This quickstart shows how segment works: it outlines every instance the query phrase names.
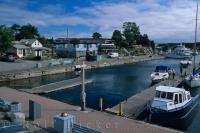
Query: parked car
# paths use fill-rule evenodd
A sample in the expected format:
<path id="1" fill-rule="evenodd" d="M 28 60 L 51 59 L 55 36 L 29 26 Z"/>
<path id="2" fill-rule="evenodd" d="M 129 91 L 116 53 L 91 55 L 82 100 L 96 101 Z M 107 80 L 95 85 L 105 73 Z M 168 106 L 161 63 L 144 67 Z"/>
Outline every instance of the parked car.
<path id="1" fill-rule="evenodd" d="M 115 58 L 119 57 L 119 53 L 111 52 L 113 53 L 109 53 L 108 56 L 110 58 Z"/>
<path id="2" fill-rule="evenodd" d="M 11 62 L 15 62 L 18 58 L 18 56 L 14 53 L 6 53 L 1 56 L 0 57 L 1 62 L 2 61 Z"/>

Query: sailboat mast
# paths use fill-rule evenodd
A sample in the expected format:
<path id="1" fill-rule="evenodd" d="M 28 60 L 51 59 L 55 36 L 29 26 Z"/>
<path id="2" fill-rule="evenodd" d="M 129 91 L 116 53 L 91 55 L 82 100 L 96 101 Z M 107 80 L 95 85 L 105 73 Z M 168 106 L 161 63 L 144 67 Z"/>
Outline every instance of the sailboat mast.
<path id="1" fill-rule="evenodd" d="M 194 62 L 193 60 L 194 66 L 194 70 L 196 67 L 195 62 L 196 58 L 195 60 L 196 56 L 196 51 L 197 37 L 197 29 L 198 23 L 197 25 L 198 15 L 198 1 L 197 4 L 196 14 L 196 18 L 195 21 L 196 19 L 195 30 L 195 41 L 193 50 L 194 54 Z"/>

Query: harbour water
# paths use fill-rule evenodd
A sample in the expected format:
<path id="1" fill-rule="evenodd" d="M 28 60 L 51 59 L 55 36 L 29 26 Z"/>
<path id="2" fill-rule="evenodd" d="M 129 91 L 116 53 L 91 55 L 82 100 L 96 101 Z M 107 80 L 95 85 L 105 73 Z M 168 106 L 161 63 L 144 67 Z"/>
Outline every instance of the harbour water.
<path id="1" fill-rule="evenodd" d="M 170 59 L 163 59 L 159 60 L 155 60 L 133 64 L 122 65 L 96 69 L 91 71 L 91 70 L 86 71 L 86 78 L 92 78 L 94 82 L 86 86 L 87 102 L 87 107 L 95 109 L 98 109 L 99 98 L 103 97 L 104 103 L 104 109 L 110 107 L 111 107 L 141 91 L 146 88 L 147 88 L 151 85 L 150 74 L 154 70 L 157 65 L 167 65 L 173 68 L 179 73 L 179 66 L 180 60 Z M 6 84 L 11 86 L 15 86 L 15 88 L 29 88 L 41 85 L 74 77 L 75 76 L 71 73 L 67 74 L 62 74 L 50 76 L 39 78 L 35 78 L 6 83 Z M 72 88 L 58 91 L 46 94 L 45 96 L 54 99 L 71 104 L 76 105 L 80 105 L 80 97 L 81 87 L 77 86 Z M 198 126 L 200 123 L 199 118 L 200 120 L 200 109 L 198 106 L 195 116 L 192 120 L 190 126 L 185 125 L 188 126 L 187 131 L 193 133 L 200 131 L 200 127 Z M 196 90 L 192 92 L 194 94 L 199 93 L 200 89 L 196 89 Z"/>

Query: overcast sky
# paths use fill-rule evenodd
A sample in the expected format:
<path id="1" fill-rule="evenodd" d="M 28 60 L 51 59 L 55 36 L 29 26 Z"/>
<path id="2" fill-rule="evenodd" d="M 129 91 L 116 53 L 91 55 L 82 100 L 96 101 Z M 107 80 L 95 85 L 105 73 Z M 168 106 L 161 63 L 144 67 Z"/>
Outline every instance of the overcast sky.
<path id="1" fill-rule="evenodd" d="M 136 22 L 139 26 L 142 34 L 147 33 L 149 37 L 157 42 L 193 42 L 194 38 L 194 33 L 196 5 L 196 0 L 0 0 L 0 24 L 10 25 L 15 23 L 20 24 L 25 24 L 30 23 L 38 27 L 39 32 L 44 35 L 48 37 L 66 37 L 67 27 L 69 30 L 69 37 L 91 37 L 93 32 L 99 32 L 105 37 L 111 37 L 113 30 L 117 29 L 122 30 L 122 26 L 123 22 L 128 21 Z M 200 36 L 199 32 L 198 34 L 199 38 Z"/>

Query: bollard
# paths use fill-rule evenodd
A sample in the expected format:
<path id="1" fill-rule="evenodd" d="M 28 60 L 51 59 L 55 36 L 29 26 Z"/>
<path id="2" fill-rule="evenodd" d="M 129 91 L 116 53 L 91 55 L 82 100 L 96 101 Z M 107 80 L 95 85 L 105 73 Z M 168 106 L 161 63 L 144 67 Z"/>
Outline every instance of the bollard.
<path id="1" fill-rule="evenodd" d="M 103 98 L 100 98 L 99 101 L 99 107 L 100 111 L 103 111 Z"/>
<path id="2" fill-rule="evenodd" d="M 119 116 L 122 116 L 123 114 L 123 109 L 122 102 L 120 102 L 119 107 Z"/>

